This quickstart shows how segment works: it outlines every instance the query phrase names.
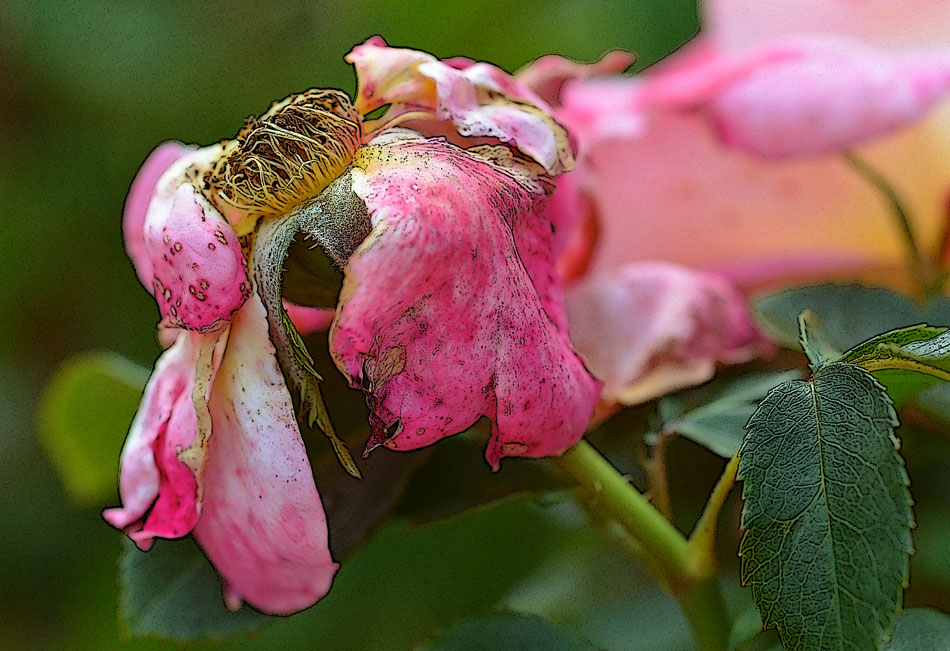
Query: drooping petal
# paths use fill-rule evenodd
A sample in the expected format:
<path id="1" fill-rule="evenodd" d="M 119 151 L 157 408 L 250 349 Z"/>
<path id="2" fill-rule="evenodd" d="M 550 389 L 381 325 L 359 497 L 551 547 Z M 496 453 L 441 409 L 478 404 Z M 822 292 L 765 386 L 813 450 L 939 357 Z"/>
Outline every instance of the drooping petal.
<path id="1" fill-rule="evenodd" d="M 511 145 L 541 165 L 551 174 L 560 174 L 573 166 L 573 152 L 566 133 L 554 121 L 545 101 L 503 70 L 483 62 L 441 61 L 426 53 L 402 48 L 391 48 L 378 36 L 354 48 L 345 59 L 355 65 L 358 79 L 356 107 L 365 113 L 386 104 L 392 105 L 385 116 L 390 119 L 402 113 L 421 110 L 453 125 L 458 134 L 467 138 L 493 138 Z"/>
<path id="2" fill-rule="evenodd" d="M 183 331 L 172 346 L 164 352 L 157 362 L 122 453 L 120 477 L 120 494 L 123 506 L 104 511 L 103 516 L 113 526 L 122 529 L 143 549 L 150 548 L 153 537 L 176 538 L 189 534 L 198 520 L 201 508 L 201 472 L 204 462 L 202 443 L 210 433 L 208 427 L 206 392 L 212 373 L 212 350 L 216 342 L 216 335 L 201 335 Z"/>
<path id="3" fill-rule="evenodd" d="M 248 294 L 246 264 L 239 240 L 230 225 L 188 182 L 178 184 L 167 201 L 153 201 L 149 208 L 144 230 L 146 248 L 153 270 L 152 285 L 155 297 L 166 325 L 206 332 L 227 319 L 243 304 Z"/>
<path id="4" fill-rule="evenodd" d="M 195 537 L 224 580 L 226 603 L 236 609 L 243 600 L 266 613 L 287 614 L 307 608 L 327 593 L 338 565 L 332 560 L 328 546 L 326 520 L 295 417 L 291 398 L 284 382 L 269 335 L 265 309 L 256 291 L 233 317 L 228 345 L 212 388 L 210 407 L 214 433 L 209 444 L 202 515 L 195 530 Z"/>
<path id="5" fill-rule="evenodd" d="M 581 438 L 600 390 L 572 350 L 562 325 L 565 321 L 550 254 L 550 226 L 539 213 L 544 189 L 523 164 L 519 167 L 504 147 L 480 149 L 480 153 L 466 152 L 441 141 L 404 142 L 362 148 L 353 163 L 353 191 L 366 203 L 374 230 L 350 258 L 336 318 L 331 326 L 331 350 L 336 362 L 354 387 L 363 387 L 370 408 L 373 433 L 368 448 L 383 444 L 394 449 L 415 449 L 466 429 L 486 415 L 494 425 L 486 457 L 495 468 L 503 456 L 542 456 L 560 453 Z"/>
<path id="6" fill-rule="evenodd" d="M 160 145 L 150 153 L 133 180 L 124 207 L 122 227 L 126 250 L 132 262 L 141 283 L 151 292 L 152 288 L 152 264 L 146 249 L 144 234 L 145 222 L 149 205 L 156 193 L 159 180 L 170 167 L 195 148 L 171 140 Z"/>
<path id="7" fill-rule="evenodd" d="M 355 47 L 344 59 L 354 65 L 357 78 L 357 91 L 354 105 L 364 115 L 387 104 L 413 104 L 429 108 L 433 107 L 435 102 L 435 89 L 432 80 L 418 74 L 417 66 L 423 62 L 436 60 L 431 54 L 405 48 L 390 48 L 383 38 L 377 35 L 370 38 L 364 43 Z"/>
<path id="8" fill-rule="evenodd" d="M 645 262 L 631 264 L 608 275 L 589 279 L 569 289 L 566 298 L 573 342 L 585 359 L 594 375 L 604 381 L 604 399 L 628 404 L 637 404 L 681 388 L 701 383 L 711 378 L 719 364 L 740 363 L 770 352 L 771 347 L 757 331 L 747 311 L 743 297 L 721 278 L 669 264 Z"/>

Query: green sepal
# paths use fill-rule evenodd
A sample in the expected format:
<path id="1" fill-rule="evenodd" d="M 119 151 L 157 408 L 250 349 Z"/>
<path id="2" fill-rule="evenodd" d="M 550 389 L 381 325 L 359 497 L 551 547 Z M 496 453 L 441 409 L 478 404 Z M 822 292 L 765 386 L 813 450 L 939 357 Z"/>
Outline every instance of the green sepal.
<path id="1" fill-rule="evenodd" d="M 342 466 L 354 477 L 363 478 L 347 446 L 336 434 L 329 417 L 319 386 L 322 379 L 315 369 L 313 360 L 302 338 L 283 307 L 282 296 L 282 268 L 289 247 L 300 228 L 299 216 L 292 213 L 287 216 L 262 222 L 255 236 L 251 266 L 259 287 L 262 299 L 267 309 L 270 333 L 282 371 L 289 384 L 296 390 L 300 398 L 301 416 L 306 415 L 309 426 L 317 425 L 326 436 Z"/>

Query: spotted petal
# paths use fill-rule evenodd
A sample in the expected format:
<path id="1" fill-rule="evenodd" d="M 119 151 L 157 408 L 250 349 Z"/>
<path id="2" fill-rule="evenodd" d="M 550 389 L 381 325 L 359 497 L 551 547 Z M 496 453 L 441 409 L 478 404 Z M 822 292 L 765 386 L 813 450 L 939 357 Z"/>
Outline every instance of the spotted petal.
<path id="1" fill-rule="evenodd" d="M 153 274 L 151 261 L 146 249 L 144 233 L 146 216 L 151 202 L 156 199 L 159 180 L 168 169 L 194 149 L 179 142 L 171 141 L 160 145 L 150 153 L 133 180 L 125 203 L 122 226 L 126 250 L 133 264 L 140 282 L 151 292 Z"/>
<path id="2" fill-rule="evenodd" d="M 248 294 L 246 263 L 237 237 L 228 222 L 188 183 L 178 183 L 167 198 L 150 203 L 144 230 L 145 247 L 153 270 L 152 287 L 164 321 L 168 325 L 204 332 L 225 321 L 242 305 Z"/>
<path id="3" fill-rule="evenodd" d="M 369 447 L 382 444 L 394 449 L 415 449 L 462 431 L 486 415 L 494 428 L 485 457 L 494 468 L 504 456 L 541 456 L 561 453 L 582 436 L 600 390 L 571 348 L 563 326 L 565 320 L 550 256 L 551 227 L 538 212 L 544 198 L 543 187 L 527 168 L 504 156 L 501 147 L 469 153 L 439 140 L 363 147 L 353 162 L 353 190 L 366 204 L 374 230 L 349 259 L 337 314 L 331 328 L 331 348 L 335 361 L 354 386 L 364 388 L 371 411 L 372 436 Z"/>

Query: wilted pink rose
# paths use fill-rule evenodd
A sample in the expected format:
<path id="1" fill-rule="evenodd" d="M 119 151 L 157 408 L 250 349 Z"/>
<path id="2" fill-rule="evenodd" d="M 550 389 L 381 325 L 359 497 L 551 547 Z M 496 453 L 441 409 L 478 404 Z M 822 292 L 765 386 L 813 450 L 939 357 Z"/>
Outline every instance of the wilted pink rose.
<path id="1" fill-rule="evenodd" d="M 146 549 L 155 537 L 175 538 L 192 533 L 223 578 L 228 605 L 236 607 L 243 600 L 266 612 L 287 613 L 309 606 L 327 592 L 336 568 L 327 546 L 327 526 L 292 407 L 288 383 L 331 439 L 310 359 L 290 321 L 317 327 L 327 313 L 281 300 L 281 275 L 288 248 L 298 232 L 314 239 L 344 274 L 344 285 L 330 328 L 331 355 L 352 386 L 366 393 L 371 430 L 367 451 L 379 445 L 412 450 L 465 430 L 485 416 L 493 423 L 485 458 L 496 469 L 503 457 L 558 455 L 582 437 L 601 391 L 568 341 L 562 293 L 555 272 L 552 228 L 544 210 L 555 176 L 572 166 L 573 154 L 566 135 L 541 99 L 493 65 L 457 60 L 447 64 L 421 52 L 388 47 L 378 36 L 353 50 L 360 88 L 354 104 L 339 91 L 311 90 L 276 103 L 259 119 L 251 119 L 235 140 L 200 149 L 165 143 L 145 163 L 128 199 L 123 229 L 136 272 L 159 304 L 162 331 L 175 339 L 158 361 L 123 452 L 120 488 L 123 506 L 105 511 L 105 518 Z M 394 126 L 402 120 L 452 136 L 452 142 Z M 365 123 L 360 114 L 391 104 L 383 118 Z"/>
<path id="2" fill-rule="evenodd" d="M 880 171 L 893 184 L 908 207 L 924 254 L 935 252 L 943 228 L 948 182 L 946 163 L 950 154 L 950 113 L 944 99 L 950 87 L 950 49 L 942 47 L 935 24 L 950 25 L 950 13 L 933 3 L 900 3 L 804 2 L 756 3 L 723 0 L 707 3 L 704 30 L 696 40 L 648 71 L 634 77 L 607 76 L 604 67 L 583 69 L 563 60 L 546 60 L 546 98 L 556 104 L 556 116 L 579 142 L 578 166 L 554 196 L 554 209 L 586 200 L 591 210 L 579 233 L 568 239 L 567 282 L 582 273 L 627 288 L 639 261 L 664 261 L 689 266 L 697 272 L 695 298 L 706 294 L 698 286 L 716 286 L 726 306 L 718 322 L 704 312 L 704 332 L 720 332 L 720 341 L 710 339 L 704 355 L 690 343 L 700 336 L 698 329 L 680 341 L 698 357 L 670 359 L 669 377 L 691 377 L 690 369 L 709 368 L 710 359 L 728 363 L 739 332 L 748 332 L 748 321 L 730 335 L 731 317 L 744 298 L 737 292 L 825 278 L 865 278 L 904 266 L 905 250 L 896 223 L 880 193 L 845 161 L 843 154 L 853 152 Z M 573 294 L 589 292 L 590 282 L 568 289 L 573 338 L 598 377 L 615 377 L 635 359 L 645 359 L 643 350 L 627 350 L 631 356 L 597 369 L 615 334 L 577 314 L 572 306 L 586 304 Z M 629 317 L 628 333 L 650 331 L 663 315 L 642 313 Z M 646 368 L 627 374 L 628 390 L 639 397 L 650 394 L 634 386 L 651 372 Z M 539 62 L 518 74 L 525 81 L 538 78 Z M 750 356 L 763 348 L 760 336 L 748 339 Z M 722 290 L 722 279 L 730 281 L 735 289 Z"/>
<path id="3" fill-rule="evenodd" d="M 380 121 L 389 124 L 411 114 L 414 126 L 439 133 L 454 132 L 454 143 L 477 137 L 479 145 L 463 149 L 441 139 L 426 139 L 412 132 L 383 131 L 356 153 L 348 184 L 367 212 L 372 231 L 346 261 L 344 287 L 330 333 L 331 353 L 352 386 L 364 389 L 371 412 L 372 435 L 367 449 L 380 445 L 402 450 L 418 448 L 467 429 L 484 415 L 493 423 L 486 458 L 494 468 L 504 456 L 558 455 L 581 438 L 597 401 L 599 387 L 572 349 L 567 336 L 562 294 L 555 275 L 551 224 L 543 212 L 553 177 L 571 166 L 574 158 L 565 133 L 549 114 L 547 103 L 495 66 L 462 60 L 440 61 L 425 53 L 387 46 L 378 36 L 355 48 L 347 58 L 356 65 L 359 81 L 355 106 L 366 112 L 388 103 L 391 108 Z"/>

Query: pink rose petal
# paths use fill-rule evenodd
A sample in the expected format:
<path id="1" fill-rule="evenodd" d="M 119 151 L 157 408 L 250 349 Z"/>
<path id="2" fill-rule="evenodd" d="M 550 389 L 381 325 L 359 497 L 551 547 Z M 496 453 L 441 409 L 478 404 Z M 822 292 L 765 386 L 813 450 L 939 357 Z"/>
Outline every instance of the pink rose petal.
<path id="1" fill-rule="evenodd" d="M 746 50 L 791 34 L 834 34 L 859 39 L 869 44 L 890 49 L 904 49 L 911 47 L 945 46 L 950 28 L 950 13 L 944 0 L 769 0 L 706 0 L 702 3 L 703 15 L 703 33 L 721 47 L 736 51 Z"/>
<path id="2" fill-rule="evenodd" d="M 577 173 L 584 174 L 576 183 L 588 195 L 599 218 L 599 232 L 589 272 L 604 275 L 630 262 L 645 259 L 663 260 L 706 270 L 726 264 L 736 268 L 750 263 L 743 282 L 751 286 L 775 276 L 762 262 L 773 258 L 820 257 L 826 261 L 825 269 L 812 265 L 803 266 L 797 275 L 785 275 L 789 283 L 825 278 L 828 266 L 861 274 L 853 263 L 860 258 L 876 266 L 901 264 L 906 256 L 892 216 L 874 188 L 836 155 L 780 162 L 767 160 L 724 146 L 702 114 L 664 110 L 653 116 L 649 128 L 639 138 L 606 138 L 582 152 Z M 918 128 L 878 144 L 863 156 L 895 183 L 915 221 L 914 226 L 925 246 L 935 245 L 944 221 L 943 207 L 950 185 L 945 166 L 950 147 L 943 121 Z M 628 92 L 638 93 L 637 86 L 629 83 Z M 562 113 L 574 108 L 567 104 Z"/>
<path id="3" fill-rule="evenodd" d="M 840 151 L 917 122 L 950 93 L 950 49 L 895 55 L 866 46 L 858 41 L 828 38 L 801 40 L 799 57 L 779 59 L 770 65 L 762 65 L 742 78 L 724 86 L 712 97 L 707 110 L 726 144 L 771 158 L 780 158 Z"/>
<path id="4" fill-rule="evenodd" d="M 757 331 L 747 311 L 743 297 L 721 278 L 664 263 L 643 262 L 628 265 L 608 275 L 592 278 L 569 289 L 566 298 L 573 342 L 585 359 L 594 375 L 604 381 L 604 399 L 628 404 L 637 404 L 681 388 L 704 382 L 712 377 L 718 364 L 745 362 L 770 351 L 771 347 Z"/>
<path id="5" fill-rule="evenodd" d="M 290 396 L 275 357 L 275 349 L 269 338 L 266 311 L 256 292 L 233 317 L 227 349 L 212 388 L 211 413 L 214 433 L 209 443 L 204 479 L 205 494 L 202 513 L 194 535 L 224 580 L 226 602 L 235 609 L 244 601 L 269 614 L 289 614 L 308 607 L 327 593 L 338 565 L 332 560 L 328 546 L 327 523 L 300 434 Z"/>
<path id="6" fill-rule="evenodd" d="M 159 359 L 147 386 L 142 404 L 134 420 L 122 454 L 120 481 L 122 507 L 104 510 L 103 517 L 113 526 L 124 529 L 141 548 L 148 549 L 154 537 L 177 538 L 189 534 L 197 522 L 201 507 L 198 475 L 203 458 L 199 453 L 197 467 L 188 466 L 180 457 L 182 451 L 193 447 L 204 436 L 199 434 L 199 408 L 207 411 L 203 396 L 194 396 L 196 377 L 202 377 L 201 386 L 207 386 L 212 372 L 209 354 L 202 360 L 200 352 L 202 345 L 213 345 L 214 341 L 202 341 L 203 337 L 192 332 L 181 332 L 176 341 Z"/>
<path id="7" fill-rule="evenodd" d="M 318 332 L 326 331 L 329 327 L 335 313 L 333 309 L 316 308 L 298 305 L 285 300 L 283 304 L 287 313 L 298 332 L 302 335 L 306 335 Z"/>
<path id="8" fill-rule="evenodd" d="M 345 56 L 345 60 L 354 66 L 357 78 L 357 91 L 354 105 L 363 115 L 387 104 L 417 104 L 431 109 L 435 98 L 434 85 L 430 79 L 420 76 L 416 69 L 420 63 L 436 60 L 433 56 L 427 53 L 410 49 L 389 47 L 381 36 L 373 36 L 364 43 L 356 46 Z"/>
<path id="9" fill-rule="evenodd" d="M 144 235 L 145 221 L 149 205 L 155 195 L 160 178 L 172 165 L 194 149 L 179 142 L 171 141 L 160 145 L 150 153 L 133 180 L 125 203 L 122 226 L 126 249 L 140 281 L 151 293 L 152 289 L 152 265 L 146 250 Z"/>
<path id="10" fill-rule="evenodd" d="M 439 141 L 419 141 L 364 148 L 354 162 L 354 190 L 368 206 L 374 230 L 348 261 L 338 313 L 331 327 L 331 350 L 337 364 L 355 386 L 364 388 L 370 408 L 373 433 L 368 447 L 383 444 L 394 449 L 416 449 L 468 428 L 484 415 L 495 425 L 485 457 L 494 468 L 504 456 L 542 456 L 561 453 L 583 435 L 600 389 L 574 353 L 562 327 L 565 318 L 550 256 L 550 226 L 537 214 L 543 198 L 540 187 L 489 160 Z"/>
<path id="11" fill-rule="evenodd" d="M 632 53 L 616 50 L 607 53 L 598 61 L 589 64 L 576 62 L 557 55 L 548 55 L 541 57 L 517 72 L 515 76 L 517 80 L 551 105 L 560 104 L 560 92 L 565 82 L 575 80 L 621 73 L 635 62 L 635 57 Z"/>
<path id="12" fill-rule="evenodd" d="M 145 225 L 146 248 L 153 268 L 152 288 L 164 320 L 167 325 L 205 332 L 229 318 L 244 302 L 248 294 L 246 264 L 240 243 L 232 228 L 216 210 L 186 182 L 176 188 L 169 202 L 152 202 Z"/>
<path id="13" fill-rule="evenodd" d="M 363 114 L 386 104 L 392 105 L 386 114 L 387 120 L 409 111 L 425 111 L 453 125 L 458 134 L 466 138 L 492 138 L 508 143 L 540 164 L 551 174 L 558 174 L 573 167 L 573 154 L 568 139 L 550 115 L 550 109 L 542 99 L 506 72 L 490 64 L 457 59 L 442 62 L 429 54 L 409 49 L 388 47 L 378 35 L 354 48 L 345 59 L 356 67 L 358 87 L 355 105 Z"/>

